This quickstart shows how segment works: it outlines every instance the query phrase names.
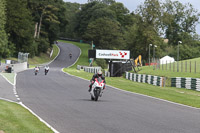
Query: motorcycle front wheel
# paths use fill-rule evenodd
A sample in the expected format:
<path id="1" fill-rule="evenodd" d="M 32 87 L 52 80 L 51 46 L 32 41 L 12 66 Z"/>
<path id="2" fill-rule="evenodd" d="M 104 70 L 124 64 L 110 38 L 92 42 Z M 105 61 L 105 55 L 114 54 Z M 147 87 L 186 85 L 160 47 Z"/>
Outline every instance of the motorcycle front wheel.
<path id="1" fill-rule="evenodd" d="M 91 100 L 95 100 L 94 99 L 91 95 Z"/>

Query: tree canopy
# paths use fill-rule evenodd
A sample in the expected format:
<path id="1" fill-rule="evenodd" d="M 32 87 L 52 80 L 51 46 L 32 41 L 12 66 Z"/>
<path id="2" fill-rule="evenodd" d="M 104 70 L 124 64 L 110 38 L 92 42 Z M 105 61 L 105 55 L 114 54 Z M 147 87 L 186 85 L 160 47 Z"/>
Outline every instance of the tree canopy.
<path id="1" fill-rule="evenodd" d="M 175 57 L 178 41 L 182 41 L 183 42 L 180 47 L 181 52 L 180 59 L 186 59 L 200 56 L 199 48 L 200 44 L 200 36 L 196 32 L 196 27 L 199 22 L 200 13 L 189 3 L 183 4 L 178 1 L 167 0 L 163 1 L 159 0 L 145 0 L 135 11 L 131 12 L 121 3 L 114 0 L 88 0 L 88 3 L 84 4 L 65 2 L 62 0 L 17 0 L 17 2 L 13 0 L 1 0 L 0 5 L 0 15 L 1 19 L 0 24 L 0 31 L 1 35 L 0 46 L 0 52 L 1 56 L 16 56 L 18 52 L 28 52 L 33 56 L 38 55 L 42 52 L 46 52 L 59 37 L 84 40 L 91 42 L 93 41 L 97 48 L 106 49 L 127 49 L 131 51 L 131 57 L 136 58 L 140 53 L 146 61 L 148 58 L 149 44 L 157 45 L 156 52 L 156 57 L 161 57 L 167 54 Z M 166 38 L 168 42 L 163 42 Z"/>

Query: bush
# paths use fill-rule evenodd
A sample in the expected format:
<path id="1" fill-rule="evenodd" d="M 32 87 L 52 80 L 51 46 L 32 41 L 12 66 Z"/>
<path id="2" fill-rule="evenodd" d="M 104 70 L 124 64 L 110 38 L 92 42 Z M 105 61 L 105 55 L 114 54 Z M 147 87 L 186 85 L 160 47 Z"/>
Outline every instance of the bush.
<path id="1" fill-rule="evenodd" d="M 107 65 L 106 60 L 102 59 L 96 59 L 96 63 L 99 67 L 100 65 L 102 69 L 108 68 L 107 67 Z"/>

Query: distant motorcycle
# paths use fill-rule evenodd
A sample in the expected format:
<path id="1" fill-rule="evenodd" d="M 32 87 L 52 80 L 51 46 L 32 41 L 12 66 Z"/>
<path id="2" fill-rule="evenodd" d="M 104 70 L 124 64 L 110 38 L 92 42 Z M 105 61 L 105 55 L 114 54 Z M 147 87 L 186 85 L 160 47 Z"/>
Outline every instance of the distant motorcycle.
<path id="1" fill-rule="evenodd" d="M 38 75 L 36 74 L 40 71 L 39 70 L 35 70 L 35 75 Z"/>
<path id="2" fill-rule="evenodd" d="M 39 67 L 37 67 L 34 69 L 35 75 L 37 75 L 39 71 Z"/>
<path id="3" fill-rule="evenodd" d="M 104 80 L 103 80 L 100 78 L 95 78 L 95 81 L 93 85 L 92 84 L 92 88 L 90 92 L 91 96 L 91 100 L 98 101 L 98 98 L 102 96 L 103 90 L 104 84 L 105 86 Z"/>
<path id="4" fill-rule="evenodd" d="M 45 69 L 45 74 L 46 76 L 49 70 Z"/>
<path id="5" fill-rule="evenodd" d="M 44 71 L 45 73 L 46 76 L 49 70 L 49 66 L 46 65 L 44 70 L 46 71 Z"/>

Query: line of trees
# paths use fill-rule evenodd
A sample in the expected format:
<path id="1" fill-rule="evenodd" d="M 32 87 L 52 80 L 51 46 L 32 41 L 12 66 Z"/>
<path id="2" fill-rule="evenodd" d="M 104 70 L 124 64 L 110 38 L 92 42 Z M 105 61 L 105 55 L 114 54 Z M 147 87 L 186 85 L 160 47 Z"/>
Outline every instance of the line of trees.
<path id="1" fill-rule="evenodd" d="M 140 53 L 143 57 L 143 59 L 148 59 L 149 44 L 157 45 L 156 52 L 156 57 L 161 57 L 165 55 L 176 57 L 177 53 L 178 40 L 183 42 L 180 48 L 180 59 L 185 59 L 192 58 L 200 56 L 200 37 L 196 33 L 196 26 L 199 22 L 199 18 L 200 14 L 190 3 L 184 4 L 177 1 L 166 0 L 164 3 L 158 0 L 147 0 L 134 11 L 130 13 L 129 11 L 122 3 L 116 2 L 113 0 L 88 0 L 88 3 L 78 6 L 74 4 L 67 3 L 73 6 L 67 10 L 71 10 L 70 21 L 68 22 L 72 25 L 65 31 L 69 34 L 63 34 L 64 37 L 81 39 L 89 41 L 93 41 L 97 48 L 112 49 L 127 49 L 131 50 L 131 57 L 136 58 Z M 168 39 L 168 43 L 164 42 L 164 39 Z M 151 53 L 153 53 L 153 49 L 151 48 Z"/>
<path id="2" fill-rule="evenodd" d="M 18 52 L 23 52 L 30 53 L 30 56 L 40 55 L 40 53 L 45 52 L 51 47 L 55 40 L 57 40 L 60 33 L 64 28 L 65 30 L 68 23 L 67 16 L 67 8 L 62 0 L 42 0 L 44 1 L 38 0 L 1 0 L 0 3 L 0 33 L 1 37 L 0 42 L 1 47 L 0 48 L 0 57 L 17 56 Z"/>
<path id="3" fill-rule="evenodd" d="M 18 52 L 28 52 L 32 56 L 38 55 L 42 52 L 46 53 L 48 49 L 51 48 L 54 41 L 61 37 L 84 40 L 89 41 L 93 41 L 97 48 L 108 49 L 130 49 L 132 58 L 136 58 L 140 53 L 146 61 L 148 57 L 149 44 L 157 45 L 156 52 L 156 57 L 161 57 L 165 55 L 176 57 L 177 45 L 179 40 L 183 42 L 180 47 L 180 59 L 185 59 L 197 57 L 200 57 L 200 36 L 195 33 L 197 24 L 199 23 L 199 18 L 200 14 L 190 3 L 184 4 L 177 1 L 166 0 L 162 2 L 159 0 L 147 0 L 134 11 L 130 13 L 130 11 L 121 3 L 114 0 L 88 0 L 88 3 L 84 4 L 65 2 L 61 0 L 2 0 L 0 2 L 0 52 L 0 57 L 16 56 Z M 168 43 L 164 42 L 163 39 L 168 39 Z"/>

